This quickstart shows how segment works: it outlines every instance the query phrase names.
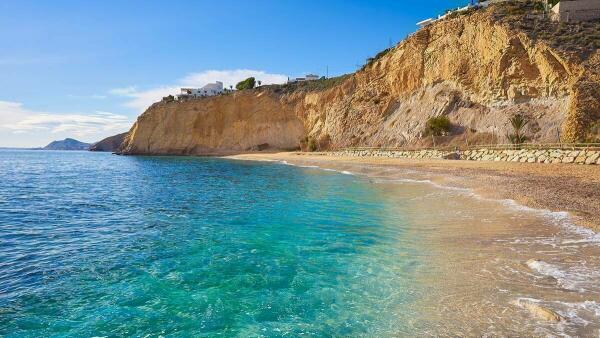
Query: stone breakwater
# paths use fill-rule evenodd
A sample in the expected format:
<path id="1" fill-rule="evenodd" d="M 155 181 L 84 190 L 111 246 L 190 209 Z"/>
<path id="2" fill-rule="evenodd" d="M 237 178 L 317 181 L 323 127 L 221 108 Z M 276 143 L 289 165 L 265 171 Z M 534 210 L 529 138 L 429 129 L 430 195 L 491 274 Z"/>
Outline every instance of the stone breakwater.
<path id="1" fill-rule="evenodd" d="M 409 150 L 411 151 L 393 150 L 361 149 L 349 149 L 333 152 L 332 155 L 337 156 L 362 157 L 378 157 L 399 158 L 422 159 L 442 159 L 482 161 L 486 161 L 532 163 L 554 163 L 600 165 L 600 150 L 575 150 L 553 149 L 538 150 L 532 149 L 511 150 L 507 149 L 483 149 L 460 151 L 424 150 Z"/>

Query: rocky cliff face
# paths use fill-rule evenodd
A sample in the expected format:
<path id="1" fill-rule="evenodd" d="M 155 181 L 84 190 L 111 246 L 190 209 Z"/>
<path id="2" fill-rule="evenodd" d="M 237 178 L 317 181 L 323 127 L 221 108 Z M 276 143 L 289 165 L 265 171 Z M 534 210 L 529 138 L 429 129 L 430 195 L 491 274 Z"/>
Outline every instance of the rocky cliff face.
<path id="1" fill-rule="evenodd" d="M 255 150 L 268 148 L 281 149 L 294 149 L 305 133 L 303 122 L 295 113 L 292 106 L 283 102 L 283 98 L 266 91 L 243 91 L 232 94 L 182 102 L 164 102 L 156 103 L 140 116 L 124 141 L 122 151 L 128 154 L 184 154 L 188 155 L 217 154 Z"/>
<path id="2" fill-rule="evenodd" d="M 278 149 L 297 148 L 301 138 L 309 137 L 331 148 L 354 146 L 382 146 L 391 147 L 422 143 L 425 124 L 429 117 L 445 115 L 455 124 L 454 138 L 460 140 L 477 139 L 477 135 L 490 135 L 501 140 L 508 131 L 507 119 L 517 112 L 527 115 L 531 121 L 527 132 L 534 141 L 545 142 L 578 140 L 583 137 L 589 125 L 600 118 L 600 52 L 593 45 L 584 52 L 564 48 L 538 36 L 535 30 L 539 25 L 554 25 L 545 21 L 521 17 L 509 20 L 499 14 L 500 8 L 493 8 L 441 21 L 422 29 L 357 72 L 331 85 L 269 86 L 233 94 L 184 102 L 157 103 L 140 116 L 123 144 L 122 152 L 133 154 L 203 154 L 245 151 L 267 146 Z"/>
<path id="3" fill-rule="evenodd" d="M 109 152 L 114 152 L 118 151 L 120 147 L 128 133 L 123 133 L 117 135 L 111 136 L 104 139 L 91 145 L 89 149 L 90 151 Z"/>

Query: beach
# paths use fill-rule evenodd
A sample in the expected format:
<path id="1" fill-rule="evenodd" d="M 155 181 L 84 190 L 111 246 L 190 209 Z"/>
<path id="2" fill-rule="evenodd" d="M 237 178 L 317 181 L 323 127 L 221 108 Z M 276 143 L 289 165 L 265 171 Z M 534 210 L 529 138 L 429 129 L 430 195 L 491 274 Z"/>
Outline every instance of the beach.
<path id="1" fill-rule="evenodd" d="M 429 181 L 444 186 L 469 189 L 480 196 L 495 199 L 512 200 L 521 205 L 536 209 L 543 209 L 555 212 L 568 212 L 576 224 L 599 232 L 600 225 L 600 166 L 564 164 L 549 164 L 429 159 L 406 159 L 363 157 L 350 157 L 334 156 L 324 153 L 282 152 L 284 153 L 253 153 L 230 156 L 226 158 L 245 160 L 259 160 L 282 161 L 292 164 L 307 166 L 308 165 L 351 172 L 368 176 L 390 178 L 404 178 Z"/>

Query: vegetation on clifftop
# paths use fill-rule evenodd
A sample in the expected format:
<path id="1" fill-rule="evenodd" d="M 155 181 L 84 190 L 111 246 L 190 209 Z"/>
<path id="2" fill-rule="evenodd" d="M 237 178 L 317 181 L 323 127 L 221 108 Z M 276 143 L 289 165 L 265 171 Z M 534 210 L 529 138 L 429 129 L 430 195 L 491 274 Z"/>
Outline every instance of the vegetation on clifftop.
<path id="1" fill-rule="evenodd" d="M 256 81 L 254 77 L 250 77 L 236 84 L 236 89 L 239 90 L 253 89 L 256 85 Z"/>
<path id="2" fill-rule="evenodd" d="M 364 70 L 372 65 L 377 61 L 390 52 L 393 48 L 391 47 L 384 50 L 383 50 L 378 53 L 373 57 L 368 58 L 366 63 L 362 66 L 361 70 Z"/>
<path id="3" fill-rule="evenodd" d="M 347 74 L 339 76 L 328 78 L 323 77 L 317 80 L 288 83 L 279 85 L 273 85 L 263 86 L 258 89 L 260 90 L 269 90 L 275 93 L 280 94 L 289 94 L 297 91 L 302 92 L 321 91 L 329 89 L 339 85 L 352 76 L 352 74 Z"/>
<path id="4" fill-rule="evenodd" d="M 540 2 L 532 1 L 515 1 L 492 6 L 493 17 L 497 20 L 508 25 L 512 28 L 524 33 L 532 40 L 536 42 L 541 41 L 546 43 L 554 49 L 560 50 L 571 53 L 576 52 L 582 57 L 585 58 L 600 48 L 600 21 L 562 23 L 551 21 Z"/>

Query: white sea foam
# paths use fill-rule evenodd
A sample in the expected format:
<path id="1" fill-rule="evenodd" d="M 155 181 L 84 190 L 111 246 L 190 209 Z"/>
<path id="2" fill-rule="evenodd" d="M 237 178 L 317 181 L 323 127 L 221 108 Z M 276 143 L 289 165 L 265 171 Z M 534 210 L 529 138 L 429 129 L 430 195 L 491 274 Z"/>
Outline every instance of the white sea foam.
<path id="1" fill-rule="evenodd" d="M 596 301 L 570 302 L 543 300 L 526 297 L 520 297 L 511 303 L 522 308 L 527 308 L 528 304 L 532 304 L 536 306 L 542 306 L 558 313 L 565 320 L 555 324 L 557 329 L 558 329 L 564 333 L 566 326 L 586 326 L 592 323 L 589 319 L 592 317 L 600 317 L 600 304 Z M 570 337 L 566 333 L 565 336 Z"/>
<path id="2" fill-rule="evenodd" d="M 523 212 L 532 213 L 547 220 L 556 225 L 560 226 L 564 229 L 572 233 L 584 237 L 579 239 L 563 239 L 560 244 L 580 244 L 584 243 L 595 244 L 600 244 L 600 233 L 597 233 L 592 230 L 578 226 L 574 223 L 572 217 L 568 212 L 562 211 L 554 211 L 546 209 L 541 209 L 533 208 L 523 205 L 512 199 L 496 199 L 484 197 L 474 192 L 473 189 L 444 185 L 426 179 L 422 180 L 403 178 L 401 179 L 379 179 L 380 183 L 390 182 L 411 183 L 422 183 L 431 185 L 435 187 L 447 190 L 455 191 L 476 199 L 500 203 L 509 208 L 516 211 Z"/>
<path id="3" fill-rule="evenodd" d="M 346 175 L 351 175 L 355 176 L 356 174 L 349 171 L 343 170 L 339 170 L 328 168 L 323 168 L 319 166 L 315 165 L 302 165 L 298 164 L 290 163 L 284 160 L 280 160 L 282 161 L 275 161 L 282 164 L 302 168 L 316 169 L 333 172 L 337 172 Z"/>
<path id="4" fill-rule="evenodd" d="M 594 269 L 588 268 L 582 265 L 572 265 L 567 268 L 560 267 L 559 265 L 553 264 L 539 260 L 532 259 L 526 263 L 528 267 L 539 274 L 555 278 L 560 286 L 566 289 L 580 292 L 584 292 L 589 288 L 593 288 L 600 278 L 600 272 Z"/>
<path id="5" fill-rule="evenodd" d="M 540 260 L 536 260 L 532 259 L 526 263 L 528 267 L 537 272 L 543 275 L 552 277 L 558 280 L 559 282 L 565 278 L 565 272 L 561 270 L 556 266 L 545 262 Z"/>

